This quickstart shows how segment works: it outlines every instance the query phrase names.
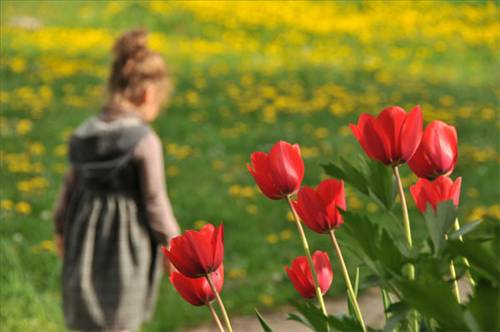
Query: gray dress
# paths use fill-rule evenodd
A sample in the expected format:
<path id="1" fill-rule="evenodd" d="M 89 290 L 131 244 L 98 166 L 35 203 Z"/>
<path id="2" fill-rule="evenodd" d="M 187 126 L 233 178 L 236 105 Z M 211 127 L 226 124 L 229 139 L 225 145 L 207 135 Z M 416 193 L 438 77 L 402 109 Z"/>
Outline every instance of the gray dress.
<path id="1" fill-rule="evenodd" d="M 70 141 L 69 154 L 71 168 L 66 177 L 55 211 L 56 232 L 64 237 L 64 252 L 62 278 L 64 318 L 69 329 L 89 331 L 116 330 L 135 330 L 152 315 L 162 273 L 162 257 L 158 247 L 170 237 L 177 235 L 179 231 L 165 191 L 161 142 L 153 131 L 133 112 L 120 112 L 117 118 L 94 117 L 83 123 L 75 132 Z"/>

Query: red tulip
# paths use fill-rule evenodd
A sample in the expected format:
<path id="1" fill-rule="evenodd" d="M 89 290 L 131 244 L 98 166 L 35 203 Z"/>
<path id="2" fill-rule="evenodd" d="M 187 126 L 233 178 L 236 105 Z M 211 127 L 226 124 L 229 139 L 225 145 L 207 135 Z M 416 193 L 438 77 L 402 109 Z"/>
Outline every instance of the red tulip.
<path id="1" fill-rule="evenodd" d="M 297 290 L 302 297 L 307 298 L 312 298 L 316 295 L 313 278 L 310 267 L 305 256 L 300 256 L 295 258 L 290 269 L 287 265 L 285 269 L 296 290 Z M 326 252 L 317 251 L 313 254 L 312 258 L 322 294 L 324 294 L 328 291 L 333 279 L 333 273 L 329 258 Z"/>
<path id="2" fill-rule="evenodd" d="M 433 121 L 428 125 L 423 134 L 421 142 L 417 150 L 408 163 L 409 166 L 416 175 L 422 178 L 433 179 L 441 175 L 449 175 L 453 170 L 457 161 L 457 133 L 454 127 L 441 121 Z"/>
<path id="3" fill-rule="evenodd" d="M 340 227 L 343 223 L 343 219 L 338 209 L 346 210 L 346 205 L 344 188 L 344 184 L 343 180 L 329 179 L 321 182 L 315 190 L 308 187 L 302 187 L 299 192 L 297 202 L 293 202 L 294 207 L 302 220 L 310 229 L 318 233 L 327 233 L 331 230 Z"/>
<path id="4" fill-rule="evenodd" d="M 455 206 L 458 206 L 460 197 L 461 177 L 459 177 L 453 182 L 449 177 L 441 176 L 433 181 L 431 181 L 422 178 L 418 180 L 416 184 L 410 187 L 410 191 L 418 209 L 419 209 L 423 214 L 426 210 L 429 203 L 435 211 L 440 202 L 452 200 Z"/>
<path id="5" fill-rule="evenodd" d="M 204 276 L 218 269 L 222 263 L 224 251 L 223 236 L 223 225 L 221 224 L 218 229 L 211 224 L 206 224 L 200 231 L 188 230 L 182 235 L 174 237 L 171 241 L 170 249 L 162 247 L 163 252 L 168 258 L 178 271 L 188 277 L 195 278 Z"/>
<path id="6" fill-rule="evenodd" d="M 170 274 L 170 280 L 177 291 L 186 301 L 195 306 L 199 306 L 204 305 L 212 301 L 216 297 L 205 277 L 191 278 L 185 276 L 178 272 L 175 271 Z M 222 289 L 224 281 L 224 273 L 223 266 L 222 263 L 217 270 L 210 275 L 217 291 L 220 292 Z"/>
<path id="7" fill-rule="evenodd" d="M 278 141 L 272 148 L 268 154 L 264 152 L 255 152 L 251 154 L 251 165 L 247 164 L 247 168 L 254 178 L 262 193 L 271 199 L 281 199 L 287 196 L 295 193 L 299 190 L 304 174 L 304 164 L 301 156 L 299 144 L 292 145 L 283 141 Z"/>
<path id="8" fill-rule="evenodd" d="M 409 160 L 415 152 L 421 140 L 422 134 L 422 114 L 419 106 L 414 107 L 410 113 L 406 113 L 403 109 L 397 106 L 385 108 L 377 117 L 367 114 L 361 114 L 358 121 L 358 125 L 351 124 L 350 126 L 353 133 L 368 156 L 385 164 L 395 166 Z"/>

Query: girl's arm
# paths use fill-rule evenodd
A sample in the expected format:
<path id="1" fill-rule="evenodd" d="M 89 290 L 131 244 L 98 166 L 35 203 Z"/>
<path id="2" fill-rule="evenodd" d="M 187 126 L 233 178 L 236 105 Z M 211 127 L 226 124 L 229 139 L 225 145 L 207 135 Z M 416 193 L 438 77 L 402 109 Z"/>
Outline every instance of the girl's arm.
<path id="1" fill-rule="evenodd" d="M 60 190 L 57 198 L 55 204 L 53 216 L 54 224 L 55 242 L 58 256 L 63 257 L 63 238 L 64 226 L 66 219 L 66 212 L 69 202 L 72 190 L 76 181 L 76 173 L 72 167 L 67 172 L 64 177 L 63 184 Z"/>
<path id="2" fill-rule="evenodd" d="M 148 220 L 152 228 L 157 234 L 160 243 L 168 243 L 168 240 L 179 234 L 180 230 L 172 209 L 170 201 L 167 195 L 164 168 L 162 144 L 158 136 L 151 130 L 137 145 L 134 151 L 134 157 L 138 163 L 140 176 L 141 187 Z"/>

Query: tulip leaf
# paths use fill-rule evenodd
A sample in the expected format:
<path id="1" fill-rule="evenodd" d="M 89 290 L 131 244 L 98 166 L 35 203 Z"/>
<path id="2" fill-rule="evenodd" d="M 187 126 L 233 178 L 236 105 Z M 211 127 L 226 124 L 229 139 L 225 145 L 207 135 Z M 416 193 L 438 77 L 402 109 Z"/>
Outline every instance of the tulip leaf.
<path id="1" fill-rule="evenodd" d="M 310 302 L 299 303 L 294 301 L 292 304 L 299 312 L 302 316 L 293 313 L 289 314 L 288 319 L 299 322 L 318 332 L 328 332 L 328 324 L 327 319 L 323 314 L 320 308 L 318 308 Z"/>
<path id="2" fill-rule="evenodd" d="M 329 317 L 328 315 L 328 322 L 329 326 L 333 327 L 334 331 L 349 332 L 354 332 L 362 331 L 362 329 L 358 321 L 353 318 L 346 316 L 334 316 L 330 315 Z"/>
<path id="3" fill-rule="evenodd" d="M 426 317 L 434 319 L 443 331 L 468 331 L 464 318 L 463 311 L 452 292 L 452 289 L 448 283 L 429 274 L 419 274 L 418 278 L 414 280 L 401 279 L 396 282 L 398 288 L 401 292 L 406 303 Z"/>
<path id="4" fill-rule="evenodd" d="M 441 251 L 444 245 L 445 241 L 445 236 L 450 229 L 452 225 L 456 218 L 457 210 L 452 201 L 446 201 L 440 203 L 437 207 L 435 212 L 429 204 L 425 213 L 424 212 L 424 217 L 427 228 L 433 245 L 433 253 L 437 256 Z"/>
<path id="5" fill-rule="evenodd" d="M 500 315 L 498 314 L 500 311 L 500 300 L 498 287 L 494 287 L 483 280 L 479 280 L 478 284 L 474 291 L 474 296 L 467 305 L 468 312 L 466 313 L 465 318 L 467 323 L 473 331 L 500 331 Z"/>
<path id="6" fill-rule="evenodd" d="M 356 267 L 356 269 L 354 281 L 353 286 L 354 296 L 357 297 L 359 287 L 359 283 L 360 271 L 359 267 Z M 353 317 L 355 316 L 355 312 L 354 309 L 353 304 L 350 297 L 348 296 L 349 301 L 348 302 L 347 301 L 349 314 Z"/>
<path id="7" fill-rule="evenodd" d="M 449 234 L 449 239 L 458 239 L 458 238 L 466 235 L 475 230 L 483 221 L 483 219 L 476 220 L 478 221 L 468 223 L 459 227 L 461 228 Z"/>
<path id="8" fill-rule="evenodd" d="M 409 309 L 407 305 L 403 302 L 398 302 L 390 305 L 385 311 L 388 317 L 390 313 L 390 316 L 386 321 L 383 330 L 385 332 L 389 332 L 393 331 L 398 326 L 402 325 L 407 324 L 407 316 Z"/>
<path id="9" fill-rule="evenodd" d="M 261 326 L 263 331 L 266 332 L 274 332 L 273 330 L 262 316 L 256 308 L 255 311 L 255 312 Z"/>
<path id="10" fill-rule="evenodd" d="M 500 264 L 497 249 L 495 245 L 491 249 L 491 242 L 484 243 L 477 240 L 467 240 L 463 242 L 458 240 L 450 240 L 448 244 L 453 254 L 467 258 L 473 270 L 489 280 L 494 284 L 498 286 L 498 280 L 500 280 Z"/>
<path id="11" fill-rule="evenodd" d="M 371 271 L 381 278 L 386 278 L 393 274 L 399 274 L 404 263 L 404 258 L 399 248 L 386 230 L 366 216 L 361 214 L 345 211 L 343 214 L 345 221 L 342 227 L 339 231 L 349 239 L 346 243 L 354 254 L 365 263 Z"/>
<path id="12" fill-rule="evenodd" d="M 371 196 L 379 200 L 386 209 L 389 210 L 393 207 L 395 200 L 396 192 L 396 185 L 395 180 L 392 173 L 391 168 L 384 165 L 382 163 L 371 160 L 365 158 L 368 170 L 367 178 L 371 193 Z"/>
<path id="13" fill-rule="evenodd" d="M 366 185 L 366 177 L 365 172 L 363 172 L 357 167 L 342 157 L 339 162 L 332 162 L 326 165 L 321 165 L 327 174 L 333 177 L 341 179 L 348 183 L 365 195 L 369 196 L 369 191 Z"/>
<path id="14" fill-rule="evenodd" d="M 348 183 L 361 193 L 370 198 L 386 209 L 390 210 L 393 205 L 396 192 L 396 188 L 391 169 L 382 164 L 368 159 L 361 156 L 361 161 L 356 164 L 343 158 L 336 162 L 331 162 L 326 165 L 321 165 L 327 174 L 333 177 L 341 179 Z"/>

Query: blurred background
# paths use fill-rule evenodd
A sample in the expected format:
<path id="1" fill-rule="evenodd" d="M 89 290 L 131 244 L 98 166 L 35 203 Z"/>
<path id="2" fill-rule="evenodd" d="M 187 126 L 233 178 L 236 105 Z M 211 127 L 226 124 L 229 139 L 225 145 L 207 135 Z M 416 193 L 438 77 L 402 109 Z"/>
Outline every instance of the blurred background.
<path id="1" fill-rule="evenodd" d="M 226 283 L 222 294 L 232 315 L 252 313 L 254 307 L 266 312 L 297 297 L 282 268 L 302 251 L 285 202 L 273 202 L 261 196 L 245 166 L 252 151 L 267 150 L 279 139 L 300 143 L 306 165 L 305 184 L 316 185 L 324 175 L 320 165 L 341 156 L 351 158 L 362 152 L 347 126 L 362 112 L 376 113 L 393 103 L 408 109 L 420 103 L 426 123 L 437 118 L 457 126 L 459 134 L 459 161 L 454 176 L 463 176 L 460 219 L 464 222 L 489 214 L 500 218 L 498 156 L 498 109 L 500 93 L 500 9 L 497 1 L 430 2 L 198 2 L 124 1 L 1 1 L 0 127 L 1 131 L 0 290 L 1 302 L 0 325 L 2 331 L 64 331 L 60 300 L 59 276 L 61 264 L 53 251 L 51 209 L 67 165 L 66 143 L 74 128 L 87 117 L 101 111 L 113 41 L 122 31 L 139 26 L 150 28 L 150 46 L 165 55 L 175 80 L 176 90 L 170 108 L 153 124 L 164 143 L 168 190 L 178 219 L 184 229 L 201 227 L 206 222 L 226 224 Z M 168 331 L 209 321 L 208 311 L 185 303 L 165 279 L 154 319 L 143 331 Z M 377 208 L 348 187 L 348 208 L 377 213 Z M 309 233 L 313 248 L 330 250 L 326 240 Z M 335 296 L 341 288 L 342 278 L 336 278 L 329 294 Z M 416 180 L 404 169 L 406 186 Z M 414 213 L 414 224 L 421 222 L 419 214 Z M 348 256 L 351 269 L 357 262 Z"/>

